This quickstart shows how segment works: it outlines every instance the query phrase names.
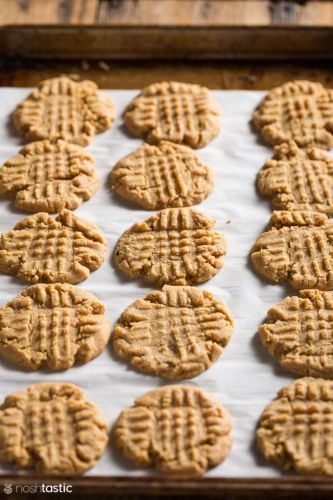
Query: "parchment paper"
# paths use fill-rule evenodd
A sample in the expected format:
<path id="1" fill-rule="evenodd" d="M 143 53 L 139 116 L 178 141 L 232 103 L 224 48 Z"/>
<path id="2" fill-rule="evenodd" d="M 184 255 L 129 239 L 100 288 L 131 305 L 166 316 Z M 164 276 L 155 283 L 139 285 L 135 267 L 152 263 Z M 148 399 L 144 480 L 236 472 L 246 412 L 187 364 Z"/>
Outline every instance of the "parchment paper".
<path id="1" fill-rule="evenodd" d="M 257 451 L 254 440 L 256 424 L 263 409 L 275 396 L 278 389 L 294 378 L 279 367 L 263 349 L 256 334 L 258 325 L 265 318 L 267 310 L 291 292 L 287 286 L 272 286 L 258 277 L 249 263 L 248 256 L 253 243 L 268 221 L 271 211 L 269 202 L 261 198 L 256 191 L 255 180 L 258 170 L 271 153 L 271 148 L 261 143 L 256 132 L 250 126 L 251 113 L 263 96 L 263 92 L 237 91 L 215 91 L 214 95 L 222 110 L 222 127 L 220 135 L 205 148 L 198 150 L 200 156 L 216 173 L 216 186 L 214 192 L 196 208 L 217 220 L 216 228 L 226 233 L 229 247 L 224 267 L 214 278 L 201 286 L 225 301 L 235 318 L 235 327 L 233 337 L 220 359 L 207 371 L 187 383 L 201 388 L 218 398 L 231 414 L 234 424 L 234 442 L 231 454 L 224 463 L 208 472 L 207 477 L 242 476 L 270 477 L 280 475 L 279 470 L 266 464 Z M 141 144 L 140 140 L 129 137 L 123 128 L 121 114 L 136 92 L 132 91 L 105 91 L 115 100 L 118 118 L 111 130 L 96 136 L 87 150 L 96 158 L 96 167 L 101 179 L 101 187 L 96 195 L 77 210 L 76 214 L 89 219 L 102 229 L 108 240 L 109 248 L 104 265 L 79 286 L 95 295 L 105 303 L 108 315 L 114 324 L 126 306 L 149 291 L 152 287 L 126 277 L 115 269 L 111 259 L 113 247 L 123 231 L 135 222 L 149 217 L 153 212 L 143 210 L 112 195 L 108 189 L 107 177 L 114 163 Z M 137 396 L 167 382 L 158 378 L 138 373 L 113 357 L 108 347 L 98 358 L 81 367 L 75 367 L 63 372 L 27 372 L 0 359 L 0 402 L 9 393 L 25 388 L 29 384 L 40 381 L 64 381 L 76 384 L 85 390 L 87 398 L 99 405 L 110 426 L 114 422 L 122 408 L 131 406 Z M 24 142 L 15 132 L 10 123 L 10 114 L 18 103 L 29 93 L 30 89 L 0 88 L 0 164 L 15 154 Z M 139 475 L 153 473 L 136 469 L 109 448 L 88 475 Z M 16 210 L 8 199 L 0 198 L 0 232 L 6 231 L 26 215 Z M 7 275 L 0 275 L 0 306 L 15 297 L 27 284 Z M 0 466 L 0 472 L 14 472 L 13 468 Z"/>

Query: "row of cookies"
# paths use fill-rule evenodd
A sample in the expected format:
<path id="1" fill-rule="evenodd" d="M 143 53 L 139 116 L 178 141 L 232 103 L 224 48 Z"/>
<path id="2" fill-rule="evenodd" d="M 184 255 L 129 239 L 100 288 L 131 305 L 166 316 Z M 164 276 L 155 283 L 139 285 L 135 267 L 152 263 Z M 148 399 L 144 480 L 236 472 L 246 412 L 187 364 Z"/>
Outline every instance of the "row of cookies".
<path id="1" fill-rule="evenodd" d="M 151 391 L 137 398 L 133 407 L 123 410 L 112 427 L 111 438 L 111 446 L 120 449 L 124 455 L 140 466 L 154 466 L 160 471 L 179 476 L 202 474 L 206 469 L 223 461 L 228 454 L 232 443 L 231 432 L 232 425 L 228 412 L 214 399 L 201 390 L 188 386 L 170 385 Z M 43 382 L 32 385 L 21 391 L 8 395 L 0 408 L 0 460 L 19 468 L 29 468 L 45 474 L 79 474 L 94 466 L 105 450 L 109 440 L 109 431 L 103 416 L 96 405 L 86 400 L 83 391 L 75 385 L 64 383 Z"/>
<path id="2" fill-rule="evenodd" d="M 213 277 L 222 266 L 226 248 L 225 236 L 213 229 L 216 222 L 192 208 L 165 208 L 144 221 L 137 222 L 122 235 L 114 250 L 114 259 L 117 266 L 129 276 L 162 286 L 162 291 L 152 291 L 126 309 L 114 331 L 113 346 L 118 356 L 146 373 L 177 379 L 193 377 L 209 367 L 218 357 L 231 336 L 233 319 L 223 304 L 210 293 L 187 285 L 204 282 Z M 117 164 L 111 175 L 113 188 L 117 193 L 150 209 L 169 207 L 183 207 L 202 201 L 213 188 L 213 177 L 210 171 L 192 151 L 184 146 L 201 147 L 210 141 L 219 131 L 219 114 L 207 90 L 197 85 L 189 85 L 173 82 L 163 82 L 144 89 L 125 114 L 126 125 L 136 134 L 146 130 L 146 140 L 155 143 L 155 147 L 146 144 Z M 158 469 L 179 474 L 179 469 L 188 474 L 194 472 L 193 465 L 199 470 L 220 463 L 228 454 L 232 444 L 230 418 L 221 420 L 221 414 L 205 402 L 201 422 L 193 407 L 194 398 L 189 392 L 185 399 L 179 394 L 174 400 L 173 409 L 158 414 L 159 420 L 155 428 L 160 429 L 155 438 L 165 458 L 155 449 L 152 454 L 147 451 L 147 437 L 150 433 L 151 420 L 142 409 L 139 414 L 133 410 L 130 416 L 131 426 L 126 420 L 122 423 L 123 431 L 116 436 L 126 456 L 141 466 L 146 465 L 153 459 Z M 156 408 L 160 405 L 151 397 L 148 404 Z M 158 117 L 158 127 L 151 129 L 151 122 Z M 170 405 L 170 396 L 164 396 L 165 405 Z M 131 436 L 140 446 L 131 446 Z M 164 461 L 169 459 L 173 462 L 171 468 Z M 221 438 L 217 444 L 217 434 Z M 178 385 L 175 391 L 182 390 Z"/>
<path id="3" fill-rule="evenodd" d="M 289 296 L 268 311 L 267 320 L 259 328 L 260 339 L 267 350 L 286 370 L 303 377 L 280 390 L 275 400 L 266 408 L 261 416 L 257 432 L 257 440 L 260 450 L 268 461 L 287 469 L 294 468 L 298 473 L 333 475 L 333 467 L 331 451 L 333 444 L 333 383 L 327 379 L 333 379 L 332 333 L 333 315 L 333 276 L 332 243 L 333 226 L 328 217 L 333 214 L 332 158 L 322 149 L 330 149 L 333 144 L 333 91 L 324 89 L 321 84 L 301 81 L 287 83 L 270 91 L 254 114 L 254 122 L 267 141 L 275 145 L 272 159 L 268 160 L 260 171 L 257 179 L 259 191 L 272 199 L 273 205 L 280 211 L 274 211 L 268 225 L 268 230 L 259 237 L 252 249 L 251 260 L 256 270 L 268 280 L 274 283 L 289 281 L 293 288 L 301 291 L 299 296 Z"/>
<path id="4" fill-rule="evenodd" d="M 102 263 L 105 250 L 105 240 L 98 228 L 64 210 L 54 219 L 44 212 L 19 222 L 14 229 L 1 237 L 2 269 L 33 283 L 47 282 L 56 283 L 57 292 L 49 285 L 36 285 L 27 289 L 16 299 L 6 306 L 18 319 L 17 306 L 20 310 L 21 326 L 34 309 L 38 309 L 36 326 L 38 339 L 31 337 L 30 353 L 15 343 L 17 333 L 8 320 L 3 329 L 8 333 L 4 343 L 7 357 L 33 368 L 47 364 L 54 369 L 72 366 L 75 355 L 78 361 L 88 361 L 104 348 L 111 328 L 102 313 L 103 306 L 92 296 L 86 298 L 70 285 L 60 285 L 59 282 L 76 283 L 84 279 Z M 233 321 L 225 307 L 210 294 L 190 287 L 170 287 L 159 294 L 153 292 L 127 310 L 115 330 L 115 349 L 120 356 L 149 372 L 172 378 L 186 378 L 197 375 L 216 359 L 229 339 Z M 224 237 L 212 229 L 214 222 L 192 209 L 168 209 L 128 229 L 120 240 L 115 251 L 115 260 L 125 272 L 151 282 L 170 283 L 177 285 L 205 281 L 215 274 L 222 265 L 225 252 Z M 207 195 L 212 186 L 212 177 L 208 169 L 188 147 L 162 142 L 155 147 L 144 145 L 138 155 L 152 158 L 151 178 L 156 184 L 156 172 L 162 172 L 162 188 L 157 185 L 154 205 L 149 208 L 197 203 Z M 166 123 L 165 131 L 175 130 L 178 142 L 179 126 L 173 127 L 173 119 L 185 116 L 186 122 L 182 137 L 193 146 L 202 146 L 209 137 L 204 126 L 207 107 L 202 95 L 195 99 L 195 113 L 189 96 L 184 91 L 184 99 L 167 95 L 166 85 L 162 86 L 163 121 L 168 122 L 168 102 L 175 107 L 171 120 L 171 127 Z M 71 159 L 86 155 L 76 146 L 70 145 L 59 139 L 58 131 L 77 131 L 77 127 L 60 124 L 52 129 L 57 134 L 48 140 L 30 145 L 48 158 L 29 159 L 35 171 L 30 187 L 36 190 L 35 181 L 42 177 L 43 167 L 55 161 L 57 172 L 51 180 L 61 178 L 64 150 L 70 148 Z M 175 349 L 156 355 L 160 348 L 154 349 L 148 344 L 146 350 L 130 341 L 134 334 L 137 341 L 140 328 L 126 331 L 126 322 L 136 308 L 140 311 L 142 304 L 151 309 L 152 346 L 160 344 L 160 334 L 157 328 L 163 323 L 166 328 L 165 346 L 170 347 L 170 338 L 175 345 Z M 60 314 L 61 329 L 53 328 L 54 317 L 50 325 L 46 319 L 60 295 L 66 296 L 65 302 L 71 302 L 80 313 L 81 323 L 80 342 L 72 342 L 69 333 L 71 318 Z M 52 101 L 68 89 L 72 106 L 76 89 L 62 78 L 61 84 L 54 81 L 43 97 L 34 92 L 29 99 L 44 102 L 36 107 L 52 108 Z M 189 456 L 193 464 L 206 462 L 195 449 L 202 437 L 202 433 L 195 439 L 196 429 L 189 445 Z M 220 446 L 223 452 L 220 458 L 217 449 L 202 470 L 226 457 L 230 446 L 230 437 Z M 195 416 L 192 407 L 192 398 L 188 398 L 187 407 L 183 401 L 181 410 L 175 409 L 175 422 L 190 407 L 189 431 L 193 432 L 191 421 Z M 35 341 L 46 343 L 43 354 L 32 359 Z M 173 311 L 173 329 L 166 324 L 163 309 Z M 145 251 L 147 255 L 144 265 L 138 272 L 137 255 Z M 181 470 L 184 450 L 180 450 L 173 468 Z M 76 192 L 83 193 L 82 185 L 91 181 L 81 176 L 87 172 L 80 172 L 81 182 Z M 222 422 L 214 428 L 220 436 L 229 424 Z M 12 170 L 14 179 L 26 159 L 18 158 L 16 172 Z M 28 137 L 35 139 L 36 128 L 25 129 Z M 148 252 L 157 247 L 160 253 L 152 259 Z M 189 345 L 181 339 L 184 333 L 191 346 L 190 353 L 185 352 Z M 170 84 L 176 95 L 182 84 Z M 179 352 L 181 362 L 170 355 L 173 351 Z M 130 182 L 126 178 L 122 185 L 128 188 L 131 197 Z M 169 189 L 170 184 L 171 171 L 176 189 Z M 36 116 L 35 103 L 30 103 L 32 116 Z M 179 111 L 179 101 L 184 103 L 185 114 Z M 124 170 L 118 165 L 120 185 Z M 51 211 L 63 208 L 53 202 Z M 211 442 L 215 445 L 214 432 L 209 432 Z M 58 187 L 58 200 L 65 197 Z M 53 108 L 52 122 L 58 118 Z M 15 186 L 23 186 L 22 177 Z M 50 185 L 46 191 L 49 196 L 52 191 Z M 63 286 L 67 287 L 67 291 L 59 293 Z M 157 305 L 156 318 L 154 308 L 151 304 Z M 181 311 L 189 312 L 194 311 L 184 316 Z M 69 136 L 59 135 L 68 141 Z M 50 330 L 52 339 L 48 346 Z M 140 327 L 147 329 L 147 322 Z M 86 136 L 81 143 L 89 141 Z M 17 124 L 19 114 L 15 112 Z M 87 164 L 91 159 L 85 156 Z M 133 169 L 128 176 L 130 181 Z"/>

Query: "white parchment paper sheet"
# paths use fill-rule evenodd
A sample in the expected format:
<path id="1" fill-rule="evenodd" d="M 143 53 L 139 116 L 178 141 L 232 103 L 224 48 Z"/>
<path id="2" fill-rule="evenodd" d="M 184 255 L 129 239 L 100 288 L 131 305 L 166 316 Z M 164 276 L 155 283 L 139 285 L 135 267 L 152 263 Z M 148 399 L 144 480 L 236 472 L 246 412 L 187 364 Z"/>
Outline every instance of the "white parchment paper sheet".
<path id="1" fill-rule="evenodd" d="M 215 91 L 214 95 L 222 110 L 222 127 L 220 135 L 206 147 L 197 152 L 216 174 L 216 186 L 214 192 L 196 208 L 217 220 L 216 228 L 226 233 L 229 246 L 224 268 L 212 279 L 201 286 L 225 301 L 236 319 L 233 338 L 218 361 L 208 371 L 187 382 L 216 396 L 232 415 L 234 426 L 234 442 L 231 454 L 224 463 L 208 472 L 207 476 L 247 476 L 268 477 L 280 475 L 279 470 L 266 464 L 257 452 L 254 442 L 256 423 L 263 409 L 275 396 L 278 389 L 294 378 L 279 367 L 262 348 L 256 334 L 257 327 L 264 318 L 268 309 L 290 293 L 289 287 L 270 285 L 257 276 L 249 263 L 248 256 L 253 243 L 268 221 L 271 211 L 269 202 L 260 198 L 254 185 L 258 170 L 271 153 L 271 148 L 262 143 L 249 123 L 252 112 L 262 97 L 263 92 L 237 91 Z M 140 145 L 141 141 L 128 136 L 122 125 L 121 113 L 137 92 L 131 91 L 106 91 L 115 101 L 118 118 L 110 130 L 97 136 L 87 149 L 96 158 L 96 167 L 101 179 L 101 186 L 97 194 L 76 211 L 77 215 L 88 218 L 99 226 L 107 237 L 109 248 L 104 264 L 79 286 L 95 295 L 105 303 L 108 315 L 114 323 L 127 305 L 151 290 L 151 286 L 128 278 L 116 270 L 110 259 L 114 245 L 124 230 L 135 222 L 149 217 L 153 212 L 143 210 L 112 195 L 108 189 L 107 178 L 112 166 L 122 157 Z M 10 393 L 24 388 L 31 383 L 42 381 L 64 381 L 73 383 L 83 388 L 88 398 L 99 406 L 111 427 L 122 408 L 130 407 L 138 395 L 166 383 L 164 380 L 138 373 L 126 364 L 115 359 L 108 347 L 98 358 L 83 366 L 58 373 L 24 371 L 0 359 L 0 400 Z M 0 164 L 15 154 L 24 142 L 11 127 L 10 114 L 18 103 L 29 93 L 30 89 L 0 88 Z M 125 462 L 110 446 L 89 475 L 137 475 L 148 474 Z M 14 209 L 11 201 L 0 197 L 0 232 L 6 231 L 26 215 Z M 0 305 L 4 304 L 26 287 L 25 283 L 6 275 L 0 275 Z M 1 466 L 0 472 L 13 472 L 13 468 Z"/>

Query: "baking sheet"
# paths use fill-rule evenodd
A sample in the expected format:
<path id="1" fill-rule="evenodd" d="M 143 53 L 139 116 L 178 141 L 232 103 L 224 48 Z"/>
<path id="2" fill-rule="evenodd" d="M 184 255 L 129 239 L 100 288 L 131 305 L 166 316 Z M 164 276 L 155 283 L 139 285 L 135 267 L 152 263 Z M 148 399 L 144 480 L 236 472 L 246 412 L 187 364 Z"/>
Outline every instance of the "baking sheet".
<path id="1" fill-rule="evenodd" d="M 260 198 L 255 188 L 255 178 L 259 169 L 271 153 L 271 149 L 262 143 L 249 122 L 253 110 L 263 96 L 263 92 L 237 91 L 215 91 L 214 95 L 222 110 L 222 129 L 220 135 L 205 148 L 198 150 L 200 156 L 215 171 L 216 185 L 214 192 L 196 208 L 217 220 L 216 229 L 225 232 L 228 242 L 228 251 L 223 269 L 212 279 L 201 286 L 225 301 L 235 318 L 234 334 L 224 353 L 210 369 L 186 383 L 201 388 L 218 398 L 231 414 L 234 424 L 234 443 L 231 453 L 224 463 L 206 473 L 211 477 L 272 477 L 281 475 L 279 470 L 266 464 L 257 452 L 254 440 L 256 423 L 263 409 L 275 396 L 278 389 L 294 378 L 279 367 L 260 345 L 256 332 L 268 309 L 291 292 L 289 286 L 271 285 L 257 277 L 249 263 L 248 256 L 253 243 L 268 221 L 271 211 L 269 202 Z M 77 210 L 75 214 L 87 218 L 98 225 L 107 237 L 109 248 L 104 264 L 79 286 L 97 296 L 106 306 L 108 316 L 114 323 L 126 306 L 149 291 L 153 287 L 126 277 L 115 269 L 111 260 L 112 249 L 122 232 L 135 222 L 148 217 L 154 212 L 143 210 L 112 195 L 108 189 L 107 178 L 112 166 L 122 157 L 140 145 L 141 141 L 128 136 L 122 125 L 121 113 L 136 93 L 132 91 L 106 91 L 115 101 L 118 118 L 111 130 L 97 136 L 87 150 L 96 158 L 96 167 L 101 179 L 101 186 L 97 194 Z M 87 398 L 99 405 L 110 427 L 122 409 L 131 406 L 136 396 L 168 382 L 159 378 L 141 374 L 113 357 L 108 347 L 98 358 L 81 367 L 75 367 L 63 372 L 51 373 L 46 371 L 30 373 L 0 359 L 0 401 L 9 393 L 25 388 L 29 384 L 41 381 L 64 381 L 76 384 L 85 391 Z M 9 116 L 15 106 L 29 93 L 30 89 L 0 88 L 0 163 L 13 156 L 24 142 L 12 128 Z M 152 472 L 139 470 L 123 459 L 109 446 L 104 455 L 86 475 L 143 475 Z M 14 209 L 11 200 L 0 198 L 0 232 L 6 231 L 26 215 Z M 26 287 L 25 283 L 6 275 L 0 275 L 0 305 L 4 304 Z M 13 473 L 13 468 L 0 466 L 0 472 Z"/>

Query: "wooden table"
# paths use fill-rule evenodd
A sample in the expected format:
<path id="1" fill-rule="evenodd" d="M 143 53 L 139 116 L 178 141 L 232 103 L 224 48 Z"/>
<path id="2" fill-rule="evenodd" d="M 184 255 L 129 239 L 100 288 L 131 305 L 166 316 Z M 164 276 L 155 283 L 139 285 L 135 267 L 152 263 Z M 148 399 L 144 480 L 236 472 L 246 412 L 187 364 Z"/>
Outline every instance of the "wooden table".
<path id="1" fill-rule="evenodd" d="M 267 89 L 291 79 L 307 79 L 319 81 L 328 87 L 333 87 L 333 1 L 292 2 L 288 1 L 156 0 L 0 0 L 0 86 L 34 86 L 42 79 L 65 73 L 77 79 L 92 79 L 102 88 L 140 88 L 153 82 L 171 79 L 199 83 L 215 89 L 241 89 L 258 90 Z M 192 498 L 263 499 L 269 497 L 285 499 L 331 499 L 333 494 L 333 481 L 320 479 L 291 478 L 287 476 L 278 481 L 251 479 L 209 479 L 184 482 L 174 481 L 162 482 L 157 478 L 95 478 L 91 477 L 70 479 L 75 492 L 90 498 L 139 498 L 144 495 L 153 498 Z M 9 476 L 1 480 L 9 483 L 22 482 L 19 476 Z M 35 483 L 39 480 L 31 475 L 25 482 Z M 178 45 L 170 48 L 170 35 Z M 155 45 L 149 53 L 149 40 Z M 195 45 L 188 43 L 195 34 Z M 185 32 L 185 38 L 177 37 Z"/>

